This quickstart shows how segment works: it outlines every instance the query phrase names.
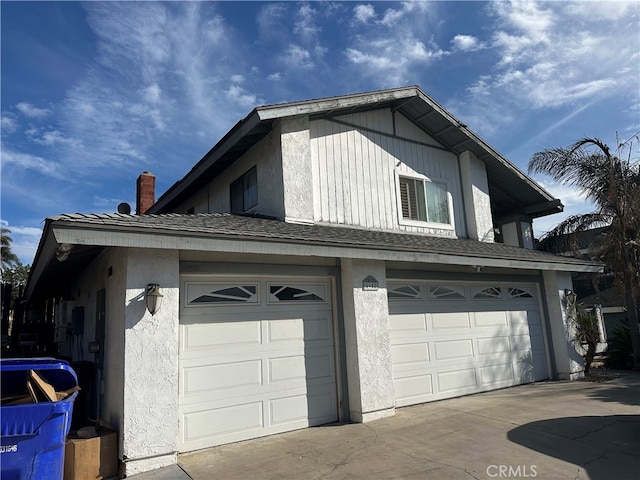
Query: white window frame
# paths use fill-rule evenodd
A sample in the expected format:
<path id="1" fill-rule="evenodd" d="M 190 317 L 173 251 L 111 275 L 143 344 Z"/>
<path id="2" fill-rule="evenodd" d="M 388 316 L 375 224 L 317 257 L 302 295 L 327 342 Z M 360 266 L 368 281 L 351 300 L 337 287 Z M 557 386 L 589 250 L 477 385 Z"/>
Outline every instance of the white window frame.
<path id="1" fill-rule="evenodd" d="M 437 177 L 430 177 L 412 172 L 402 172 L 395 170 L 396 197 L 398 217 L 398 221 L 400 225 L 425 227 L 450 230 L 454 230 L 454 224 L 453 197 L 450 190 L 448 181 Z M 400 184 L 400 177 L 421 181 L 425 183 L 438 183 L 444 185 L 446 192 L 447 204 L 449 216 L 449 223 L 441 223 L 408 219 L 403 217 Z M 426 189 L 425 192 L 425 208 L 428 208 L 426 201 Z"/>

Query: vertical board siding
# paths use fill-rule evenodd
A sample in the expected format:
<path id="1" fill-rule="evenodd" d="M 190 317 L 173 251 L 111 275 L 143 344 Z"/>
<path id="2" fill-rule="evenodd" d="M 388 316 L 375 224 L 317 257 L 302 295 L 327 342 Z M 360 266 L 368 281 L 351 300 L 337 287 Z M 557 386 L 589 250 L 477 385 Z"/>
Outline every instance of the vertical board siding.
<path id="1" fill-rule="evenodd" d="M 367 228 L 447 235 L 464 236 L 463 204 L 460 188 L 458 160 L 455 154 L 393 136 L 393 118 L 390 110 L 380 110 L 371 112 L 344 116 L 339 119 L 364 128 L 362 129 L 327 120 L 315 120 L 310 123 L 314 180 L 314 220 L 318 222 L 352 225 Z M 427 227 L 400 225 L 396 197 L 396 173 L 419 174 L 446 182 L 452 197 L 455 225 L 455 231 Z M 422 136 L 416 141 L 422 141 L 426 138 Z M 411 129 L 404 128 L 405 134 Z"/>

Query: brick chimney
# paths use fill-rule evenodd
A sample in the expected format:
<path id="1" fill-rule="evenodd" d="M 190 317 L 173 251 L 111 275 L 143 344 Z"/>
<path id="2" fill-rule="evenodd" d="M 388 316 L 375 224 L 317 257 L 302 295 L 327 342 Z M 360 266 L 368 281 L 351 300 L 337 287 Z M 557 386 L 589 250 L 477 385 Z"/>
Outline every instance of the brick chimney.
<path id="1" fill-rule="evenodd" d="M 136 207 L 136 215 L 144 214 L 155 202 L 155 177 L 152 173 L 145 171 L 137 178 Z"/>

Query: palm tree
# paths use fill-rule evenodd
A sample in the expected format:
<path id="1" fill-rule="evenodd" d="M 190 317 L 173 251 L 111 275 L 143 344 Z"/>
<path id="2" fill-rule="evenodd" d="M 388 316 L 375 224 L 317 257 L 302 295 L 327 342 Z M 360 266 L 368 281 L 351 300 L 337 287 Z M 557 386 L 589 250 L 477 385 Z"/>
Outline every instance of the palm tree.
<path id="1" fill-rule="evenodd" d="M 1 240 L 1 248 L 0 252 L 1 262 L 0 261 L 2 272 L 9 268 L 17 264 L 19 260 L 17 256 L 11 251 L 11 247 L 12 239 L 10 235 L 11 232 L 8 228 L 2 227 L 0 228 Z"/>
<path id="2" fill-rule="evenodd" d="M 552 148 L 534 154 L 529 163 L 529 173 L 549 174 L 555 181 L 581 190 L 596 206 L 595 212 L 570 216 L 544 235 L 541 240 L 542 244 L 555 245 L 562 251 L 577 251 L 576 234 L 595 227 L 608 226 L 606 232 L 589 247 L 594 259 L 602 261 L 613 275 L 617 286 L 624 295 L 632 340 L 634 369 L 640 370 L 640 328 L 639 324 L 640 290 L 640 163 L 631 159 L 631 141 L 618 144 L 617 155 L 612 155 L 607 145 L 597 138 L 583 138 L 567 148 Z M 620 151 L 629 146 L 628 159 L 621 159 Z M 569 245 L 558 243 L 568 239 Z"/>

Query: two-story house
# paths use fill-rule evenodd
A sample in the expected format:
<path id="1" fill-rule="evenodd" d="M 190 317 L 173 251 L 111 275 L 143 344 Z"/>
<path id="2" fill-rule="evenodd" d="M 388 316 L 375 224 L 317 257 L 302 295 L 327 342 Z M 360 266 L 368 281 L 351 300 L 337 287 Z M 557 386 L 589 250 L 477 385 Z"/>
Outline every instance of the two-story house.
<path id="1" fill-rule="evenodd" d="M 581 370 L 581 359 L 568 339 L 566 308 L 572 272 L 598 271 L 601 265 L 533 250 L 532 219 L 562 210 L 560 203 L 416 86 L 346 96 L 259 107 L 238 123 L 181 179 L 155 201 L 154 176 L 144 172 L 138 180 L 138 214 L 61 215 L 47 219 L 27 290 L 32 305 L 55 297 L 61 333 L 58 337 L 61 350 L 97 362 L 100 388 L 96 414 L 119 428 L 121 457 L 128 475 L 176 462 L 177 453 L 337 421 L 365 422 L 392 415 L 398 407 L 547 379 L 575 378 Z"/>

